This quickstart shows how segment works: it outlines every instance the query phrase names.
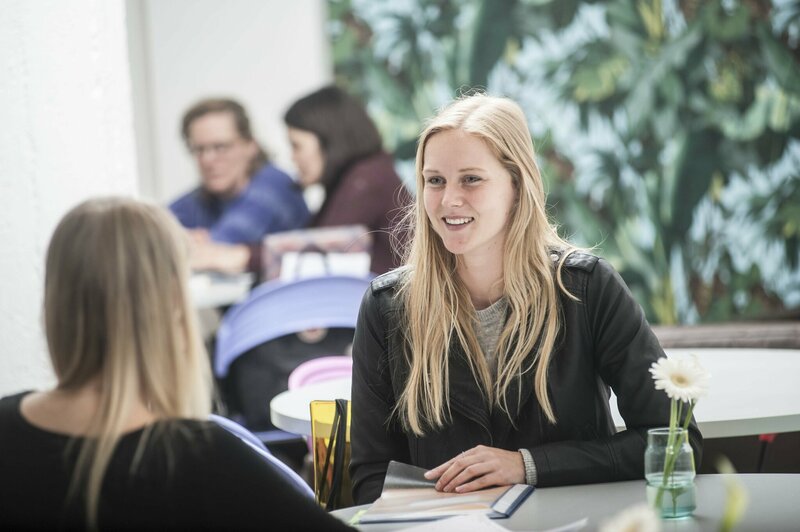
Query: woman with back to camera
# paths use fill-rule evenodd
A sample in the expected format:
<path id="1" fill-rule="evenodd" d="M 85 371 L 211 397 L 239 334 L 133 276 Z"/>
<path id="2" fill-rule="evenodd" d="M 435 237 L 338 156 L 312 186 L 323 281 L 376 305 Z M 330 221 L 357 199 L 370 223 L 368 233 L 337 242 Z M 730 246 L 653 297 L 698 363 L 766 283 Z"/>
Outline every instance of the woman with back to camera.
<path id="1" fill-rule="evenodd" d="M 300 182 L 305 187 L 319 183 L 326 189 L 324 202 L 312 220 L 311 227 L 324 227 L 357 224 L 363 224 L 373 233 L 371 271 L 380 275 L 398 265 L 397 257 L 393 254 L 390 239 L 398 212 L 411 201 L 394 168 L 392 157 L 382 149 L 382 142 L 377 129 L 361 104 L 337 86 L 327 86 L 296 101 L 286 112 L 284 117 Z"/>
<path id="2" fill-rule="evenodd" d="M 544 188 L 535 160 L 532 141 L 522 109 L 511 100 L 478 94 L 457 100 L 435 116 L 420 136 L 416 159 L 417 199 L 410 216 L 412 235 L 405 266 L 375 279 L 363 299 L 353 349 L 351 460 L 354 498 L 358 504 L 378 498 L 390 459 L 427 468 L 439 491 L 467 492 L 489 486 L 522 483 L 547 486 L 644 478 L 643 458 L 647 428 L 668 425 L 670 409 L 668 396 L 655 390 L 648 369 L 663 353 L 642 312 L 618 274 L 603 259 L 577 250 L 559 237 L 547 220 Z M 627 428 L 617 434 L 608 407 L 608 386 L 614 390 Z M 699 462 L 702 438 L 693 422 L 689 436 Z"/>
<path id="3" fill-rule="evenodd" d="M 348 529 L 309 500 L 304 498 L 265 461 L 234 436 L 207 420 L 211 397 L 209 369 L 187 294 L 186 242 L 176 221 L 164 209 L 133 200 L 109 198 L 87 201 L 72 209 L 57 226 L 47 250 L 43 322 L 57 385 L 49 391 L 20 393 L 0 399 L 0 527 L 43 529 L 164 529 L 269 528 Z"/>

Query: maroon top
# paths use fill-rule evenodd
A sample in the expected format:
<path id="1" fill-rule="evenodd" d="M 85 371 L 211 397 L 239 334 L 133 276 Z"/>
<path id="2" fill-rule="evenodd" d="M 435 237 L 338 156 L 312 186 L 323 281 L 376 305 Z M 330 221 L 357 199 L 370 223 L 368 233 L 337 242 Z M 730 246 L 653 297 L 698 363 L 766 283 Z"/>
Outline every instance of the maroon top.
<path id="1" fill-rule="evenodd" d="M 391 250 L 390 235 L 401 218 L 403 208 L 411 203 L 411 199 L 394 168 L 392 157 L 383 151 L 355 163 L 345 171 L 337 187 L 326 201 L 312 223 L 312 227 L 325 227 L 358 224 L 366 225 L 373 235 L 373 245 L 371 263 L 371 271 L 376 274 L 382 274 L 399 265 L 399 257 Z M 406 236 L 398 234 L 402 243 Z"/>

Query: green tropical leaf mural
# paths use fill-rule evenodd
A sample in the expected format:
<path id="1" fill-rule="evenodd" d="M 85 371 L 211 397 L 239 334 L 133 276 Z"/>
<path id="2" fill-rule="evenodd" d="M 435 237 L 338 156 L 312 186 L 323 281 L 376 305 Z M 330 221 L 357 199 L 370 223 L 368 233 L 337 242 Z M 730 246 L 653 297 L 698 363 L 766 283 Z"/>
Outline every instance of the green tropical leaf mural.
<path id="1" fill-rule="evenodd" d="M 669 324 L 752 318 L 797 317 L 800 312 L 800 3 L 795 0 L 614 0 L 600 1 L 554 0 L 329 0 L 329 27 L 337 82 L 362 98 L 378 124 L 388 148 L 395 152 L 400 170 L 409 175 L 417 136 L 425 120 L 455 96 L 474 87 L 516 99 L 527 113 L 543 173 L 548 183 L 550 209 L 563 234 L 579 245 L 593 246 L 617 267 L 653 322 Z"/>

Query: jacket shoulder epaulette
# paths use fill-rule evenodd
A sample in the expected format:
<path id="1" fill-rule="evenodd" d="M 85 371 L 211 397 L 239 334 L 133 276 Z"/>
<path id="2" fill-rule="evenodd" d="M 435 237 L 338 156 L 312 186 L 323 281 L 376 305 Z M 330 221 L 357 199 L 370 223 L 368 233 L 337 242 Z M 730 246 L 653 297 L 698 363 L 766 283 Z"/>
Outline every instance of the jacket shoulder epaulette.
<path id="1" fill-rule="evenodd" d="M 580 252 L 570 253 L 564 262 L 564 267 L 579 269 L 588 272 L 592 272 L 597 264 L 599 257 L 591 254 Z M 560 254 L 552 251 L 551 256 L 556 263 L 560 258 Z"/>
<path id="2" fill-rule="evenodd" d="M 403 273 L 403 268 L 398 268 L 378 276 L 372 280 L 370 284 L 372 293 L 375 294 L 389 288 L 396 286 L 400 279 Z"/>

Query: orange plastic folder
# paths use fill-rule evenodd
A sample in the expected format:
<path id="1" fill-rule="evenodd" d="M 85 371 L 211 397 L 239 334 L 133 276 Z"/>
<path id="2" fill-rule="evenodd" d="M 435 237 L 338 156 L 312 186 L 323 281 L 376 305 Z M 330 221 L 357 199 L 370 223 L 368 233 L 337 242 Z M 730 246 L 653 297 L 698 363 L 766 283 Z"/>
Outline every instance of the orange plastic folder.
<path id="1" fill-rule="evenodd" d="M 533 486 L 520 484 L 490 488 L 470 493 L 445 493 L 434 490 L 435 482 L 424 478 L 425 469 L 393 461 L 389 465 L 381 495 L 359 519 L 359 524 L 411 521 L 425 521 L 470 514 L 481 514 L 493 518 L 508 518 L 516 509 L 534 490 Z"/>

